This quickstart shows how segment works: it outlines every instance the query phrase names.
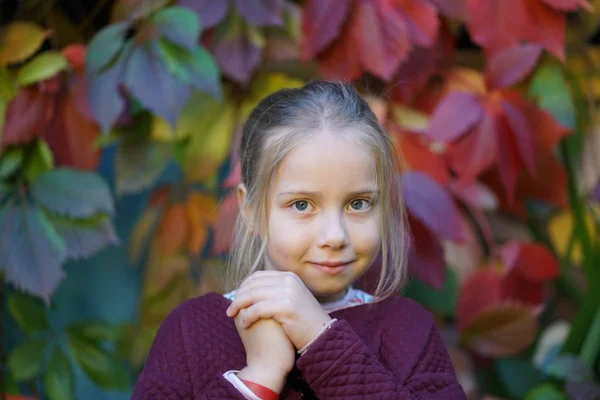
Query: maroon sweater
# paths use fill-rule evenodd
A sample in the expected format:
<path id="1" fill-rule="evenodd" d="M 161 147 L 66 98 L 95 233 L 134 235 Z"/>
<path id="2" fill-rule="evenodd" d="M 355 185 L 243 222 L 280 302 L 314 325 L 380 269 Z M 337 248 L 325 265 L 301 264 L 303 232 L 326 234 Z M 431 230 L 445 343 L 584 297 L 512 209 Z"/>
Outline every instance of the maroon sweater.
<path id="1" fill-rule="evenodd" d="M 432 315 L 415 302 L 407 298 L 391 297 L 379 303 L 362 305 L 335 311 L 329 314 L 339 320 L 314 342 L 306 353 L 297 359 L 296 367 L 289 377 L 280 399 L 318 398 L 322 400 L 339 399 L 466 399 L 465 394 L 457 381 L 448 353 L 435 328 Z M 245 351 L 232 319 L 227 317 L 225 311 L 231 302 L 219 294 L 211 293 L 183 303 L 168 316 L 158 331 L 144 369 L 135 387 L 132 400 L 188 400 L 245 399 L 222 375 L 229 370 L 240 370 L 246 366 Z"/>

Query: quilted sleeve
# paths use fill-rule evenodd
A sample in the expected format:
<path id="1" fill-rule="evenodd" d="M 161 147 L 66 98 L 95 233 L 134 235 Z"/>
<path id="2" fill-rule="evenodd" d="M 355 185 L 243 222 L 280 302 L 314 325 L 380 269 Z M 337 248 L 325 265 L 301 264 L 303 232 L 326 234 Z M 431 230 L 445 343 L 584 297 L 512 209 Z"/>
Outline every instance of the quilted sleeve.
<path id="1" fill-rule="evenodd" d="M 434 327 L 427 343 L 407 379 L 403 380 L 395 375 L 393 371 L 406 369 L 403 363 L 415 361 L 404 360 L 401 356 L 396 359 L 386 357 L 385 363 L 365 345 L 346 321 L 340 320 L 321 336 L 298 361 L 298 366 L 310 387 L 320 400 L 349 399 L 362 399 L 367 398 L 377 400 L 389 399 L 408 400 L 467 399 L 464 393 L 457 381 L 447 352 Z M 390 343 L 382 343 L 381 352 L 385 352 Z"/>
<path id="2" fill-rule="evenodd" d="M 135 386 L 131 400 L 219 400 L 223 399 L 244 400 L 245 398 L 237 389 L 220 374 L 200 381 L 204 382 L 203 387 L 194 387 L 190 377 L 189 358 L 186 349 L 186 344 L 182 334 L 181 319 L 181 307 L 169 314 L 157 332 L 144 368 Z"/>

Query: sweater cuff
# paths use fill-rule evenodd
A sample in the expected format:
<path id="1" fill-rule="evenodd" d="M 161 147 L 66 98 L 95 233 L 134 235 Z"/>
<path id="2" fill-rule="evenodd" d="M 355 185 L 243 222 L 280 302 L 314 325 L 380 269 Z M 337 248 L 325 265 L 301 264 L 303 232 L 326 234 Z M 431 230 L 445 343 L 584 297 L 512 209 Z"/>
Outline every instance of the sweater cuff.
<path id="1" fill-rule="evenodd" d="M 262 400 L 251 391 L 237 376 L 238 370 L 231 370 L 224 373 L 223 377 L 233 385 L 246 399 L 251 400 Z"/>

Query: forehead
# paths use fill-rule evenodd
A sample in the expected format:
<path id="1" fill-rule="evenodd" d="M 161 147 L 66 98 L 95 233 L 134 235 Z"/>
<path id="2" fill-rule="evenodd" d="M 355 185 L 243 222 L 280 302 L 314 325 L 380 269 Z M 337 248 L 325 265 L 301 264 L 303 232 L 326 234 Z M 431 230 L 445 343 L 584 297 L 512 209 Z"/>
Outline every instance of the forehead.
<path id="1" fill-rule="evenodd" d="M 279 191 L 294 190 L 342 192 L 350 192 L 358 190 L 373 189 L 377 188 L 376 171 L 376 162 L 372 150 L 368 148 L 350 135 L 343 135 L 324 131 L 320 131 L 308 137 L 295 146 L 283 159 L 276 173 L 275 190 Z"/>

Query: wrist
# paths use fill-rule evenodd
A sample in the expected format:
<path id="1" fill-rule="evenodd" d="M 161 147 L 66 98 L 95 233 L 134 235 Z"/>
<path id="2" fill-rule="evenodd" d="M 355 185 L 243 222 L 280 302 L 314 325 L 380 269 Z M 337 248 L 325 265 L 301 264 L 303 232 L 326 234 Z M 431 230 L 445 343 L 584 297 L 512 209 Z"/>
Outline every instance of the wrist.
<path id="1" fill-rule="evenodd" d="M 259 384 L 268 388 L 279 394 L 280 394 L 283 389 L 288 373 L 282 370 L 266 366 L 247 366 L 237 374 L 239 379 L 246 380 Z"/>

